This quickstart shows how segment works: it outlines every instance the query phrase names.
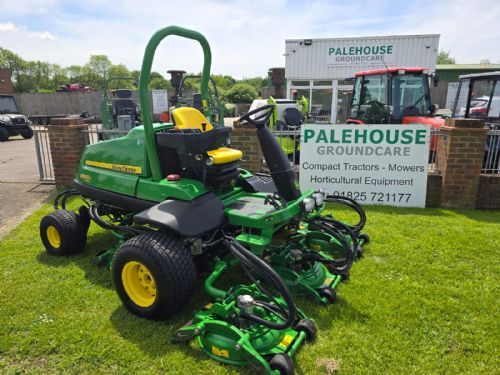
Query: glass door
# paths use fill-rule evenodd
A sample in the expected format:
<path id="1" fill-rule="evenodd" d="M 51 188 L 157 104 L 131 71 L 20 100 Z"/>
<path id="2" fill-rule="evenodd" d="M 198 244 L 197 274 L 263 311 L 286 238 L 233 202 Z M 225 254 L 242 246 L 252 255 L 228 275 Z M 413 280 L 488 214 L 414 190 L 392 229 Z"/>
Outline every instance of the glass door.
<path id="1" fill-rule="evenodd" d="M 337 99 L 336 122 L 338 124 L 345 124 L 349 115 L 349 109 L 353 91 L 352 88 L 347 89 L 339 88 L 337 91 Z"/>

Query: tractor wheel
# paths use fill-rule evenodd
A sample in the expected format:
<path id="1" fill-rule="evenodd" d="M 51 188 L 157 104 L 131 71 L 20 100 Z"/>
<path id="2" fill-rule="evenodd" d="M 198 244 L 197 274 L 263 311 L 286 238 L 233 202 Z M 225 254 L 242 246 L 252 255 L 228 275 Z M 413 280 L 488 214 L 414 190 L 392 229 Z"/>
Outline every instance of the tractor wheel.
<path id="1" fill-rule="evenodd" d="M 30 127 L 26 128 L 28 129 L 22 131 L 21 134 L 21 136 L 25 139 L 31 139 L 33 137 L 34 133 L 32 128 Z"/>
<path id="2" fill-rule="evenodd" d="M 116 290 L 122 302 L 128 310 L 138 316 L 153 319 L 166 319 L 174 315 L 187 303 L 194 293 L 196 278 L 196 268 L 189 252 L 183 245 L 181 239 L 164 232 L 156 232 L 152 233 L 142 234 L 127 240 L 120 248 L 113 259 L 112 270 L 113 279 Z"/>
<path id="3" fill-rule="evenodd" d="M 317 329 L 313 321 L 309 319 L 303 319 L 299 321 L 295 327 L 295 330 L 305 332 L 306 336 L 306 340 L 309 342 L 314 342 L 316 338 L 317 334 Z"/>
<path id="4" fill-rule="evenodd" d="M 362 233 L 358 235 L 358 239 L 364 241 L 364 244 L 368 244 L 370 242 L 370 238 L 368 234 L 364 233 Z"/>
<path id="5" fill-rule="evenodd" d="M 326 297 L 329 303 L 332 304 L 336 302 L 337 298 L 337 294 L 335 290 L 331 288 L 327 287 L 325 288 L 323 288 L 318 291 L 319 293 L 322 297 Z"/>
<path id="6" fill-rule="evenodd" d="M 364 255 L 364 251 L 362 247 L 360 246 L 358 246 L 356 253 L 356 258 L 358 258 L 358 259 L 363 257 Z"/>
<path id="7" fill-rule="evenodd" d="M 8 140 L 9 138 L 9 133 L 7 129 L 0 127 L 0 142 L 4 142 Z"/>
<path id="8" fill-rule="evenodd" d="M 40 223 L 40 233 L 41 239 L 48 253 L 59 256 L 72 254 L 80 252 L 84 250 L 87 238 L 87 230 L 79 215 L 72 211 L 62 210 L 57 210 L 43 217 Z"/>
<path id="9" fill-rule="evenodd" d="M 294 364 L 292 359 L 289 355 L 281 353 L 274 355 L 270 361 L 269 362 L 271 369 L 276 370 L 281 374 L 279 375 L 292 375 L 294 372 Z"/>

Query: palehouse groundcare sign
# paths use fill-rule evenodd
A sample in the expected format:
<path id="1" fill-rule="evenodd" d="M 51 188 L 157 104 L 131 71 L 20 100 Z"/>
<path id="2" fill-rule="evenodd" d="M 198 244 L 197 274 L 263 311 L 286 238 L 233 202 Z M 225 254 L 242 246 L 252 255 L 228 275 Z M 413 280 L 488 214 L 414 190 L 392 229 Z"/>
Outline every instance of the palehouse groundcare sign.
<path id="1" fill-rule="evenodd" d="M 390 44 L 364 44 L 362 45 L 338 46 L 332 46 L 328 48 L 327 61 L 327 65 L 344 65 L 348 66 L 357 65 L 369 65 L 373 64 L 378 65 L 383 64 L 392 65 L 394 58 L 394 45 Z"/>
<path id="2" fill-rule="evenodd" d="M 364 204 L 382 204 L 398 206 L 425 207 L 430 133 L 427 125 L 319 125 L 311 124 L 302 126 L 300 169 L 300 189 L 327 189 L 329 194 L 346 196 Z"/>

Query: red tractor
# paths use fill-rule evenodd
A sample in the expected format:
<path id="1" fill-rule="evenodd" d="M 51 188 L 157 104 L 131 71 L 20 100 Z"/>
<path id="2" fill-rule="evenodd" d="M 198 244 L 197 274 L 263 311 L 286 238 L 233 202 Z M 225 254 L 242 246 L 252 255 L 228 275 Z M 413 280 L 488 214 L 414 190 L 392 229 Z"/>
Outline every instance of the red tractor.
<path id="1" fill-rule="evenodd" d="M 354 92 L 351 100 L 350 113 L 347 123 L 354 124 L 425 124 L 437 129 L 444 124 L 444 118 L 435 117 L 436 105 L 431 104 L 430 97 L 429 82 L 432 78 L 437 84 L 435 76 L 429 74 L 429 69 L 418 67 L 392 67 L 383 69 L 362 71 L 355 74 Z M 437 137 L 431 137 L 430 151 L 434 153 L 437 148 Z"/>

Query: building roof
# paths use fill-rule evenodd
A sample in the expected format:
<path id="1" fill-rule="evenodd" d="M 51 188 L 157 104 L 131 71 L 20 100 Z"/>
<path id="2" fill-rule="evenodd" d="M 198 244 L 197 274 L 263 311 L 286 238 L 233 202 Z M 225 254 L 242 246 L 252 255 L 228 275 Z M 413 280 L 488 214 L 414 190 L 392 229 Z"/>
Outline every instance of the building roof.
<path id="1" fill-rule="evenodd" d="M 479 78 L 486 77 L 484 78 L 491 77 L 500 77 L 500 71 L 492 71 L 494 72 L 478 73 L 464 75 L 460 75 L 459 79 L 468 78 Z"/>
<path id="2" fill-rule="evenodd" d="M 388 67 L 388 68 L 372 70 L 368 70 L 362 71 L 355 73 L 355 76 L 361 76 L 379 74 L 383 74 L 388 72 L 391 73 L 397 73 L 401 70 L 403 70 L 408 73 L 421 73 L 426 70 L 429 71 L 429 69 L 428 68 L 418 67 Z"/>
<path id="3" fill-rule="evenodd" d="M 500 70 L 500 64 L 440 64 L 436 65 L 436 70 L 461 70 L 459 71 L 466 70 Z"/>

